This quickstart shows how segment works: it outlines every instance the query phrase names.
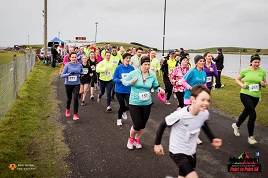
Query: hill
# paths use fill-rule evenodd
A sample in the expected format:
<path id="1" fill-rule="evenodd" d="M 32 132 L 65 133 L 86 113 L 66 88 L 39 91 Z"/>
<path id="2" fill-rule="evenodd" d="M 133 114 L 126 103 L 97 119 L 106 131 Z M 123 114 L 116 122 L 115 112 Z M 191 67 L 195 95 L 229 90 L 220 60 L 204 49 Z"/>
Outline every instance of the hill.
<path id="1" fill-rule="evenodd" d="M 254 54 L 256 53 L 264 55 L 268 55 L 268 49 L 264 49 L 250 48 L 234 47 L 221 47 L 223 52 L 223 53 L 228 54 L 239 54 L 241 51 L 241 54 Z M 213 53 L 216 52 L 219 47 L 214 47 L 210 48 L 196 49 L 192 49 L 186 50 L 187 52 L 196 53 L 203 53 L 208 52 L 208 51 Z"/>

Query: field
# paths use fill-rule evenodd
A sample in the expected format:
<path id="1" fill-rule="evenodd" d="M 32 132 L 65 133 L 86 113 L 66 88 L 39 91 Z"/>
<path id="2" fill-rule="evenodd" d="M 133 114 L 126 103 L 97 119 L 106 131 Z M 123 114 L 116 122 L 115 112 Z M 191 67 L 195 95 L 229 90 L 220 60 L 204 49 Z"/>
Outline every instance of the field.
<path id="1" fill-rule="evenodd" d="M 15 55 L 16 53 L 17 57 L 19 57 L 24 55 L 23 53 L 9 52 L 4 51 L 0 51 L 0 65 L 6 64 L 7 63 L 13 60 L 14 53 Z"/>
<path id="2" fill-rule="evenodd" d="M 255 54 L 257 53 L 263 55 L 268 55 L 268 49 L 262 49 L 250 48 L 234 47 L 222 47 L 223 53 L 226 54 L 239 54 L 239 50 L 241 53 L 242 54 Z M 195 53 L 204 53 L 210 51 L 208 52 L 216 53 L 218 48 L 216 47 L 212 48 L 196 49 L 191 50 L 187 50 L 188 52 Z"/>

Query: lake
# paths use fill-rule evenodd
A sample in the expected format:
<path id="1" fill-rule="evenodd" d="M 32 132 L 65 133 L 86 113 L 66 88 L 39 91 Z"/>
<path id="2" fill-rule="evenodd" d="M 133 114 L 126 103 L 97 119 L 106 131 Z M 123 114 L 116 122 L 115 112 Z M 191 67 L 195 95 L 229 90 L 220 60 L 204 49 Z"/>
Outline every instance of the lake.
<path id="1" fill-rule="evenodd" d="M 242 56 L 235 54 L 224 54 L 224 68 L 222 72 L 222 75 L 227 76 L 232 78 L 236 78 L 239 74 L 240 70 L 241 70 L 249 66 L 250 62 L 250 56 L 252 55 L 240 55 Z M 264 69 L 267 73 L 268 71 L 268 55 L 260 55 L 261 59 L 261 62 L 260 67 Z M 198 55 L 198 53 L 190 53 L 191 60 L 192 64 L 194 64 L 193 60 L 196 55 Z M 159 59 L 159 61 L 162 57 L 162 53 L 157 53 L 157 59 Z M 218 54 L 213 54 L 214 57 L 218 56 L 216 55 Z M 240 66 L 240 62 L 241 60 L 241 64 Z M 199 54 L 202 55 L 204 54 Z"/>

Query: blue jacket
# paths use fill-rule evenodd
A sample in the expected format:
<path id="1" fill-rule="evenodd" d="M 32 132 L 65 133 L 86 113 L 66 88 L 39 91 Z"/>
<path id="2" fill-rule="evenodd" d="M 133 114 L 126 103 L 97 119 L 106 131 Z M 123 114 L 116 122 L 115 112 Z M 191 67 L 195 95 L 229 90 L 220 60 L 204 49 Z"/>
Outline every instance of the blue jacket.
<path id="1" fill-rule="evenodd" d="M 61 77 L 61 78 L 65 78 L 65 84 L 68 85 L 80 85 L 80 80 L 79 76 L 84 74 L 82 66 L 82 64 L 78 62 L 74 64 L 70 62 L 68 62 L 65 66 L 62 72 Z M 69 74 L 72 72 L 73 72 L 73 74 Z"/>
<path id="2" fill-rule="evenodd" d="M 115 71 L 113 76 L 113 80 L 115 83 L 115 92 L 119 93 L 130 94 L 131 88 L 130 86 L 124 86 L 121 81 L 121 79 L 124 79 L 128 74 L 129 73 L 134 70 L 134 67 L 130 65 L 126 66 L 123 64 L 122 64 L 118 66 L 117 67 Z"/>

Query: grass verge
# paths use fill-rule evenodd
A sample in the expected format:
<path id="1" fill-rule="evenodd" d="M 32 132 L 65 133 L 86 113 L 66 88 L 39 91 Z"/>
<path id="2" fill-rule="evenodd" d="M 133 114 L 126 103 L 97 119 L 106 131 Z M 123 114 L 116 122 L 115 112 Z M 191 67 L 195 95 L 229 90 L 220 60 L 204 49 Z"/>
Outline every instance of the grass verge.
<path id="1" fill-rule="evenodd" d="M 26 80 L 18 93 L 18 95 L 12 107 L 0 124 L 0 161 L 0 173 L 1 177 L 6 177 L 10 178 L 15 177 L 60 177 L 68 173 L 68 169 L 63 160 L 68 155 L 69 151 L 63 140 L 63 127 L 58 120 L 59 116 L 58 102 L 56 99 L 56 88 L 52 83 L 58 70 L 44 65 L 42 62 L 37 62 L 36 65 L 28 76 Z M 17 168 L 13 171 L 7 167 L 11 164 L 16 164 Z M 34 168 L 31 170 L 28 168 Z"/>
<path id="2" fill-rule="evenodd" d="M 212 108 L 236 118 L 240 115 L 244 107 L 240 100 L 240 91 L 241 87 L 240 86 L 236 84 L 235 79 L 230 78 L 228 77 L 222 76 L 221 79 L 223 84 L 227 86 L 218 90 L 212 90 L 211 95 L 211 108 Z M 267 110 L 268 102 L 268 88 L 262 88 L 262 92 L 261 99 L 256 107 L 257 117 L 256 123 L 259 125 L 268 127 L 268 122 L 266 114 Z M 158 80 L 161 86 L 164 88 L 164 86 L 162 76 L 157 76 Z"/>
<path id="3" fill-rule="evenodd" d="M 6 64 L 7 63 L 11 61 L 13 61 L 14 57 L 13 59 L 14 54 L 16 54 L 18 58 L 19 57 L 20 57 L 24 55 L 23 53 L 13 52 L 0 51 L 0 65 Z"/>

